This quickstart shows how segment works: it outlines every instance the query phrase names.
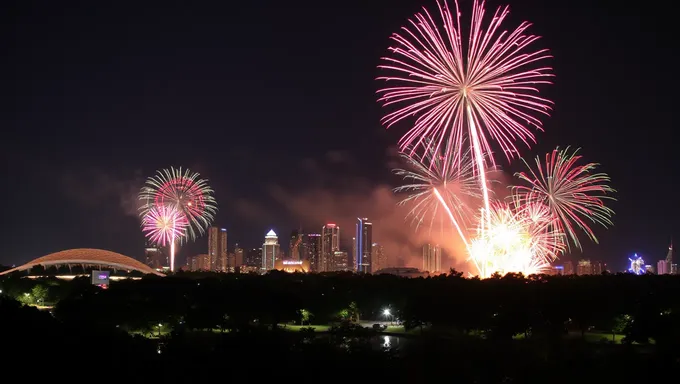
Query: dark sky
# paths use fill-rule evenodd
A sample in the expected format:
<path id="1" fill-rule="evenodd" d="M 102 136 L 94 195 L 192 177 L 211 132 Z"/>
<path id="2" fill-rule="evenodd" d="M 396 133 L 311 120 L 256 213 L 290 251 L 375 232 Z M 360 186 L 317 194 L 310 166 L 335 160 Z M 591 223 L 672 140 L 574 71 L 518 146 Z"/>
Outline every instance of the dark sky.
<path id="1" fill-rule="evenodd" d="M 289 196 L 310 197 L 321 192 L 326 200 L 338 201 L 349 195 L 369 198 L 375 189 L 399 183 L 390 172 L 394 145 L 408 127 L 405 123 L 387 131 L 379 123 L 384 112 L 376 102 L 379 57 L 385 55 L 390 36 L 424 5 L 434 10 L 435 0 L 349 0 L 341 2 L 258 1 L 220 2 L 32 1 L 2 2 L 2 131 L 3 229 L 0 236 L 0 263 L 19 263 L 58 250 L 81 247 L 105 248 L 139 258 L 144 242 L 136 216 L 134 197 L 144 178 L 169 165 L 189 167 L 210 180 L 221 208 L 215 223 L 228 228 L 230 245 L 237 241 L 248 247 L 258 246 L 270 227 L 286 237 L 295 226 L 321 227 L 309 217 L 326 217 L 323 203 L 306 205 L 304 220 L 287 205 Z M 512 0 L 508 29 L 523 20 L 533 21 L 531 32 L 544 36 L 538 45 L 552 49 L 556 82 L 543 93 L 556 102 L 554 113 L 545 123 L 545 133 L 537 133 L 539 144 L 523 151 L 530 158 L 560 145 L 580 146 L 587 160 L 599 162 L 617 190 L 615 228 L 597 231 L 602 244 L 585 248 L 585 256 L 605 260 L 619 270 L 634 251 L 654 262 L 664 256 L 672 235 L 678 236 L 677 170 L 678 157 L 675 151 L 672 89 L 678 85 L 674 75 L 671 14 L 658 7 L 624 7 L 621 2 Z M 346 216 L 326 219 L 342 221 L 361 215 L 350 202 L 337 214 Z M 204 238 L 182 250 L 185 255 L 205 250 L 208 241 Z M 464 15 L 469 15 L 468 1 L 462 1 Z M 507 2 L 491 1 L 493 7 Z"/>

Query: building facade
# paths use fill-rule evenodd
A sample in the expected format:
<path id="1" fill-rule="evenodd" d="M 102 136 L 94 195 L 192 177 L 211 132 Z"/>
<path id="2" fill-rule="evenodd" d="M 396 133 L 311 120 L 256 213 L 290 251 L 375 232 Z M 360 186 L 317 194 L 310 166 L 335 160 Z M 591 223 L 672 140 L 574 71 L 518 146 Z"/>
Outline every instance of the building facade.
<path id="1" fill-rule="evenodd" d="M 331 263 L 335 252 L 339 250 L 340 227 L 335 224 L 328 223 L 322 228 L 321 239 L 321 249 L 319 261 L 317 268 L 317 272 L 325 272 L 330 271 Z"/>
<path id="2" fill-rule="evenodd" d="M 422 249 L 423 268 L 422 270 L 430 273 L 431 274 L 438 273 L 442 271 L 441 262 L 441 257 L 442 255 L 440 246 L 431 244 L 425 244 Z"/>
<path id="3" fill-rule="evenodd" d="M 372 272 L 374 273 L 377 271 L 388 267 L 386 257 L 383 246 L 377 243 L 372 243 Z"/>
<path id="4" fill-rule="evenodd" d="M 371 273 L 372 271 L 371 265 L 372 239 L 372 232 L 373 226 L 371 222 L 369 222 L 367 218 L 357 218 L 354 246 L 354 270 L 359 273 Z"/>
<path id="5" fill-rule="evenodd" d="M 351 267 L 350 266 L 349 257 L 348 252 L 344 251 L 336 251 L 333 256 L 331 270 L 336 272 L 345 271 L 349 271 Z"/>
<path id="6" fill-rule="evenodd" d="M 262 268 L 263 272 L 275 269 L 275 263 L 279 256 L 280 248 L 278 242 L 278 237 L 274 231 L 270 230 L 265 237 L 262 249 Z"/>
<path id="7" fill-rule="evenodd" d="M 310 270 L 314 272 L 318 272 L 318 266 L 320 257 L 321 247 L 321 234 L 315 233 L 311 233 L 303 235 L 303 239 L 301 255 L 302 259 L 308 261 L 310 266 Z"/>
<path id="8" fill-rule="evenodd" d="M 227 232 L 225 228 L 211 227 L 208 232 L 208 255 L 210 256 L 211 270 L 217 272 L 223 272 L 227 271 L 228 256 L 227 249 Z"/>
<path id="9" fill-rule="evenodd" d="M 148 245 L 145 249 L 145 258 L 144 260 L 145 264 L 154 269 L 160 269 L 169 268 L 169 262 L 168 258 L 164 253 L 162 249 L 158 247 Z"/>
<path id="10" fill-rule="evenodd" d="M 199 255 L 192 256 L 187 259 L 187 265 L 190 271 L 195 271 L 193 272 L 202 271 L 211 271 L 211 260 L 209 254 L 201 254 Z"/>

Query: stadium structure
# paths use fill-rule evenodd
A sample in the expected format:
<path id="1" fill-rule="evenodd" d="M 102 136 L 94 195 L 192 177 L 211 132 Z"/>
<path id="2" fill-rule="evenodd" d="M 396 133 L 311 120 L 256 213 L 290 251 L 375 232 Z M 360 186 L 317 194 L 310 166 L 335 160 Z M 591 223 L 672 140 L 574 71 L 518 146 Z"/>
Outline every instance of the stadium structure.
<path id="1" fill-rule="evenodd" d="M 48 267 L 57 266 L 73 266 L 109 268 L 116 270 L 137 271 L 146 274 L 153 274 L 159 276 L 165 276 L 165 275 L 130 257 L 115 252 L 98 249 L 84 249 L 76 249 L 66 250 L 54 253 L 35 259 L 24 264 L 0 273 L 0 276 L 19 271 L 27 271 L 36 266 Z"/>

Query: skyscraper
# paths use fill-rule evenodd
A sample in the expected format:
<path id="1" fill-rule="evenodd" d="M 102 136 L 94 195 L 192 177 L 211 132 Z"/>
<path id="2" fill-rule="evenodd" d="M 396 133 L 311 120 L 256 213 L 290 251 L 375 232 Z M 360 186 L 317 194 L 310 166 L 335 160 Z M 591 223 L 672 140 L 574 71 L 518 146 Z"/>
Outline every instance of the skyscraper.
<path id="1" fill-rule="evenodd" d="M 302 260 L 309 261 L 310 265 L 310 270 L 314 272 L 319 272 L 318 267 L 320 259 L 321 245 L 321 234 L 310 233 L 303 236 L 302 250 L 301 252 L 302 256 Z"/>
<path id="2" fill-rule="evenodd" d="M 274 269 L 276 260 L 279 254 L 279 250 L 278 237 L 274 231 L 270 230 L 265 237 L 265 240 L 262 249 L 262 268 L 263 272 L 265 272 Z"/>
<path id="3" fill-rule="evenodd" d="M 248 250 L 245 255 L 245 259 L 244 264 L 249 267 L 253 267 L 262 268 L 262 248 L 254 248 Z"/>
<path id="4" fill-rule="evenodd" d="M 322 228 L 321 241 L 321 248 L 320 259 L 317 268 L 317 272 L 323 272 L 330 271 L 331 263 L 335 252 L 339 250 L 339 241 L 340 227 L 335 224 L 327 224 Z"/>
<path id="5" fill-rule="evenodd" d="M 336 251 L 333 258 L 332 263 L 331 270 L 336 272 L 345 271 L 349 270 L 350 266 L 348 258 L 349 258 L 347 251 Z"/>
<path id="6" fill-rule="evenodd" d="M 290 260 L 299 260 L 303 259 L 302 255 L 303 247 L 302 245 L 303 241 L 303 235 L 297 230 L 293 230 L 291 234 L 289 245 L 289 256 Z"/>
<path id="7" fill-rule="evenodd" d="M 357 273 L 371 273 L 371 248 L 373 243 L 372 240 L 372 223 L 368 222 L 368 218 L 357 218 L 355 241 L 354 269 Z"/>
<path id="8" fill-rule="evenodd" d="M 373 242 L 372 247 L 372 272 L 374 273 L 382 269 L 387 268 L 387 262 L 382 245 Z"/>
<path id="9" fill-rule="evenodd" d="M 591 261 L 587 259 L 582 259 L 578 261 L 577 268 L 577 272 L 576 274 L 580 276 L 585 275 L 590 275 L 593 273 Z"/>
<path id="10" fill-rule="evenodd" d="M 145 249 L 145 264 L 152 268 L 157 269 L 161 269 L 165 267 L 169 267 L 168 257 L 164 253 L 161 248 L 147 244 L 147 246 Z"/>
<path id="11" fill-rule="evenodd" d="M 238 243 L 236 243 L 234 251 L 234 263 L 233 268 L 238 268 L 244 265 L 244 251 L 241 247 L 240 248 Z"/>
<path id="12" fill-rule="evenodd" d="M 423 267 L 423 271 L 427 271 L 431 273 L 441 272 L 441 249 L 439 245 L 425 244 L 422 249 Z"/>
<path id="13" fill-rule="evenodd" d="M 211 271 L 222 272 L 227 271 L 227 232 L 225 228 L 211 227 L 210 226 L 208 234 L 208 254 L 210 257 Z"/>

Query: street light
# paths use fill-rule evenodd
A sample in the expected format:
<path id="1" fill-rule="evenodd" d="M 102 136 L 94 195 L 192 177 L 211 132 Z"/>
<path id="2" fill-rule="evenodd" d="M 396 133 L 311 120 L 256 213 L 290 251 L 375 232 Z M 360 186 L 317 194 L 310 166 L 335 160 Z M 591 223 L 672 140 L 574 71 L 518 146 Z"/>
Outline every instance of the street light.
<path id="1" fill-rule="evenodd" d="M 386 318 L 391 320 L 392 315 L 390 309 L 384 309 L 383 312 L 383 314 Z"/>
<path id="2" fill-rule="evenodd" d="M 159 334 L 159 338 L 161 335 L 161 329 L 162 325 L 160 322 L 158 325 L 159 331 L 158 336 Z"/>

